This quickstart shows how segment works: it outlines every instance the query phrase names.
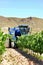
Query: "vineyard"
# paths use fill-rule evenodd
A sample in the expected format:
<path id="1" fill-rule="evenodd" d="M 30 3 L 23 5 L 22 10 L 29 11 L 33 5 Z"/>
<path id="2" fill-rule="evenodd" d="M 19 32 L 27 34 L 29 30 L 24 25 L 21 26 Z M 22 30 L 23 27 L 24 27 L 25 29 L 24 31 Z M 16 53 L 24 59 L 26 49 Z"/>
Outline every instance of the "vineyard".
<path id="1" fill-rule="evenodd" d="M 33 34 L 21 35 L 20 37 L 18 36 L 16 41 L 15 41 L 18 48 L 19 49 L 37 58 L 39 59 L 37 60 L 43 60 L 43 55 L 42 57 L 43 53 L 43 31 Z M 8 34 L 4 34 L 0 29 L 0 63 L 2 60 L 2 55 L 6 50 L 5 45 L 4 45 L 7 38 L 11 38 L 12 37 Z"/>
<path id="2" fill-rule="evenodd" d="M 30 52 L 34 51 L 32 52 L 39 53 L 40 57 L 42 53 L 43 55 L 43 31 L 41 31 L 41 32 L 29 35 L 23 35 L 20 37 L 18 37 L 17 45 L 19 49 L 24 50 L 22 49 L 27 49 L 30 50 L 28 49 L 33 50 Z"/>

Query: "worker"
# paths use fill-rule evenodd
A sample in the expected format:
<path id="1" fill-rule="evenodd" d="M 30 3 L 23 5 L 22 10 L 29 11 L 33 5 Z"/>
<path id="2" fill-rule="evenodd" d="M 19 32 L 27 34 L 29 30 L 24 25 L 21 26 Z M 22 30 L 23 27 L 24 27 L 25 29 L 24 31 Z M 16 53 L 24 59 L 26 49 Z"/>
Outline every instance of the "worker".
<path id="1" fill-rule="evenodd" d="M 17 46 L 17 44 L 16 43 L 18 38 L 17 37 L 17 36 L 21 36 L 21 33 L 19 28 L 9 28 L 8 30 L 10 35 L 12 35 L 12 40 L 16 40 L 16 42 L 14 42 L 14 48 L 18 47 Z M 10 38 L 9 40 L 9 46 L 11 49 L 11 42 L 12 42 Z"/>

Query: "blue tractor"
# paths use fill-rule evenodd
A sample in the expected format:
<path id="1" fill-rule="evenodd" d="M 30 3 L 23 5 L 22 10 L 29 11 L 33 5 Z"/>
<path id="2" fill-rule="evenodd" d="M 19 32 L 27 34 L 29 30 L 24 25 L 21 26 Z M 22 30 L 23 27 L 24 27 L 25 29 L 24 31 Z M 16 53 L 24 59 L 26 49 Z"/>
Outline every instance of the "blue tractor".
<path id="1" fill-rule="evenodd" d="M 8 28 L 9 34 L 12 35 L 12 41 L 10 38 L 9 41 L 9 46 L 11 49 L 12 46 L 11 44 L 13 39 L 14 40 L 18 41 L 17 40 L 17 36 L 19 36 L 23 35 L 28 34 L 28 33 L 30 29 L 27 25 L 19 25 L 18 27 L 10 28 Z M 17 48 L 16 42 L 13 41 L 14 43 L 14 48 Z"/>

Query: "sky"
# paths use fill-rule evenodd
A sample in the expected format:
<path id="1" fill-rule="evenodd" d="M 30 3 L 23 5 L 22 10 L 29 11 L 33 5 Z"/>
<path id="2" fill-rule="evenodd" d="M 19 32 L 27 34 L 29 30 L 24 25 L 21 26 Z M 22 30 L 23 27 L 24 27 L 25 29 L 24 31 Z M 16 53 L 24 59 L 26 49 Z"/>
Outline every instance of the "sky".
<path id="1" fill-rule="evenodd" d="M 30 17 L 31 16 L 32 17 L 36 17 L 43 18 L 43 0 L 0 0 L 0 16 L 11 17 L 17 17 L 21 18 Z"/>

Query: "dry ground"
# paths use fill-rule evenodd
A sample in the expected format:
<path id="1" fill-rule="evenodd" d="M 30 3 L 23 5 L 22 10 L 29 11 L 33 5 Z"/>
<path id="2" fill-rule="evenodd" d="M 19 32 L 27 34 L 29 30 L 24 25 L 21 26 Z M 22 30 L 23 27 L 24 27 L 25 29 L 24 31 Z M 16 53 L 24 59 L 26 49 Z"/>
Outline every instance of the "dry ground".
<path id="1" fill-rule="evenodd" d="M 6 51 L 3 55 L 3 59 L 0 65 L 40 65 L 35 63 L 34 62 L 29 59 L 28 59 L 20 53 L 14 49 L 9 48 L 11 49 L 6 49 Z"/>

